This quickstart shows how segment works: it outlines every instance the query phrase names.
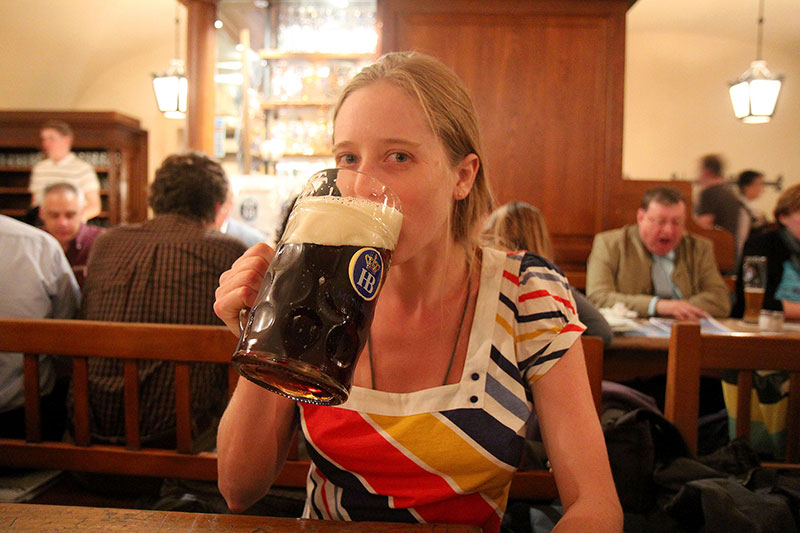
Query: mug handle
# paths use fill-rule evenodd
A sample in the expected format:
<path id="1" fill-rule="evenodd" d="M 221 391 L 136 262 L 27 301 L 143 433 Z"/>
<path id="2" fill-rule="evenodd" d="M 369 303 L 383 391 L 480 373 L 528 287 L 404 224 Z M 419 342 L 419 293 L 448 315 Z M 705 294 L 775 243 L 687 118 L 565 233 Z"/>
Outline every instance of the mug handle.
<path id="1" fill-rule="evenodd" d="M 240 333 L 241 334 L 243 333 L 251 310 L 252 309 L 248 307 L 243 307 L 245 308 L 240 309 L 239 313 L 238 318 Z"/>

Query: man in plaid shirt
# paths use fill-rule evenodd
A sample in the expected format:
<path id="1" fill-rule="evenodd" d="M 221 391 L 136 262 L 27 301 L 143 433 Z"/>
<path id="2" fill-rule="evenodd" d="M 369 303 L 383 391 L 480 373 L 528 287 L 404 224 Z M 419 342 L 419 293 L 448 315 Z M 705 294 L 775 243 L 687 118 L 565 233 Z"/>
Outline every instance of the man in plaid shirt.
<path id="1" fill-rule="evenodd" d="M 216 230 L 214 223 L 216 212 L 226 199 L 228 183 L 220 164 L 199 152 L 168 156 L 157 171 L 150 190 L 149 203 L 155 214 L 154 218 L 140 224 L 123 225 L 109 230 L 96 240 L 90 254 L 80 316 L 87 320 L 210 325 L 222 324 L 212 310 L 218 279 L 246 249 L 243 243 Z M 143 445 L 158 447 L 174 446 L 176 421 L 173 381 L 175 363 L 160 361 L 141 361 L 139 369 L 140 389 L 141 436 Z M 124 442 L 123 365 L 121 360 L 94 358 L 89 361 L 89 380 L 91 411 L 91 432 L 94 442 Z M 220 364 L 196 363 L 191 370 L 193 433 L 198 444 L 214 436 L 218 419 L 226 401 L 226 368 Z"/>

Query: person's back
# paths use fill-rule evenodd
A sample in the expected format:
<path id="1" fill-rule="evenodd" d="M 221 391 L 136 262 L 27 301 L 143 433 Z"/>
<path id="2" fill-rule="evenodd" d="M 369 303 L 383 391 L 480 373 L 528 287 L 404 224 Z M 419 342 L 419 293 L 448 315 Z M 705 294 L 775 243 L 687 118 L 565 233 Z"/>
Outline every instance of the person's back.
<path id="1" fill-rule="evenodd" d="M 73 318 L 80 302 L 80 294 L 76 280 L 59 244 L 54 238 L 42 231 L 0 214 L 0 216 L 0 272 L 0 317 L 29 318 Z M 23 355 L 16 353 L 0 353 L 0 436 L 19 438 L 24 437 Z M 40 366 L 40 382 L 42 397 L 42 414 L 45 439 L 60 439 L 64 426 L 64 397 L 54 397 L 55 375 L 51 359 L 43 356 Z"/>
<path id="2" fill-rule="evenodd" d="M 241 242 L 218 232 L 213 226 L 214 211 L 225 198 L 227 184 L 219 164 L 200 154 L 168 156 L 157 173 L 151 188 L 150 204 L 156 214 L 155 218 L 140 224 L 126 225 L 111 229 L 97 239 L 90 255 L 81 314 L 83 319 L 113 321 L 213 325 L 222 323 L 213 314 L 214 293 L 220 276 L 246 249 Z M 166 362 L 140 362 L 141 433 L 144 444 L 171 443 L 174 438 L 175 418 L 172 376 L 174 365 Z M 116 441 L 124 436 L 123 396 L 121 390 L 122 362 L 118 360 L 98 360 L 90 362 L 90 396 L 92 403 L 92 437 Z M 225 385 L 227 370 L 220 365 L 198 363 L 192 366 L 192 391 L 193 431 L 195 435 L 215 429 L 215 418 L 226 400 Z"/>

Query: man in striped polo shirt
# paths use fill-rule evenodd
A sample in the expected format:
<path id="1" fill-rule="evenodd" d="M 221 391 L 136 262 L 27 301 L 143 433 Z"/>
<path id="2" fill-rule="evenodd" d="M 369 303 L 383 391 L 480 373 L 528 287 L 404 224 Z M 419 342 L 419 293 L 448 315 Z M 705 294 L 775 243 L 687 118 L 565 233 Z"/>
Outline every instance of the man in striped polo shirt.
<path id="1" fill-rule="evenodd" d="M 99 180 L 92 166 L 79 158 L 71 151 L 73 136 L 70 126 L 63 121 L 51 120 L 43 124 L 40 131 L 40 137 L 43 150 L 47 158 L 33 166 L 29 187 L 32 194 L 32 200 L 31 207 L 42 206 L 44 190 L 48 185 L 61 182 L 71 183 L 83 193 L 85 199 L 81 218 L 85 221 L 97 216 L 101 210 L 101 204 L 99 192 L 100 186 Z"/>

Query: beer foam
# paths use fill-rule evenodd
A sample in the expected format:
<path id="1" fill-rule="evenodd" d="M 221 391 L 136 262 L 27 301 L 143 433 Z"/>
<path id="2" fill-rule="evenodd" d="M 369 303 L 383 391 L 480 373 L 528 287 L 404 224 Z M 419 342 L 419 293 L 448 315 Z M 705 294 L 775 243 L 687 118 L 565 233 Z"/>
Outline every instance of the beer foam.
<path id="1" fill-rule="evenodd" d="M 310 243 L 331 246 L 368 246 L 393 250 L 396 246 L 402 223 L 402 213 L 395 208 L 364 199 L 345 197 L 324 196 L 320 197 L 309 196 L 299 199 L 292 210 L 282 242 L 287 243 Z"/>

